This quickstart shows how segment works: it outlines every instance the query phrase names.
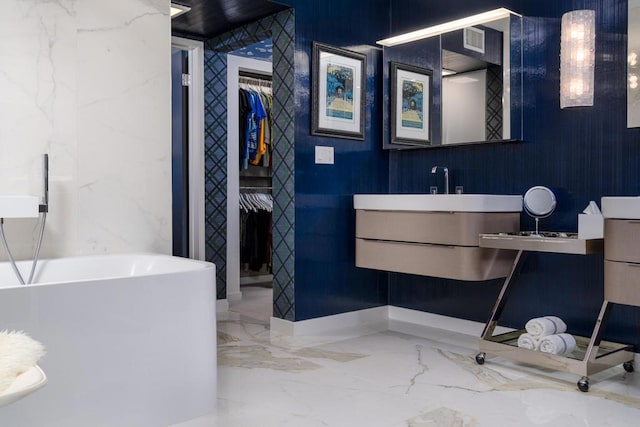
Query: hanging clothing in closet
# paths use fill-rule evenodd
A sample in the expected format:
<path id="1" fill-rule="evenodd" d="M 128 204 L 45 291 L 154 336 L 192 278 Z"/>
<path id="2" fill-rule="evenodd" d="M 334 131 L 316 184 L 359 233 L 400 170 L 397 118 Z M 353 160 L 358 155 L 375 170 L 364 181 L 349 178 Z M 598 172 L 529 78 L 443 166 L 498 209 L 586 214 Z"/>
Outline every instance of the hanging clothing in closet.
<path id="1" fill-rule="evenodd" d="M 262 270 L 265 263 L 268 272 L 272 271 L 272 217 L 271 213 L 273 202 L 271 194 L 240 193 L 240 216 L 241 264 L 250 270 L 258 272 Z"/>
<path id="2" fill-rule="evenodd" d="M 255 156 L 250 162 L 252 164 L 258 166 L 270 166 L 269 158 L 270 158 L 267 146 L 272 147 L 272 120 L 271 116 L 272 96 L 260 91 L 257 95 L 264 109 L 265 115 L 260 122 L 257 145 Z M 265 159 L 266 163 L 261 163 L 262 157 L 265 156 L 269 156 L 269 157 Z"/>
<path id="3" fill-rule="evenodd" d="M 273 122 L 271 111 L 273 103 L 273 96 L 264 89 L 258 88 L 261 90 L 240 88 L 239 91 L 239 107 L 240 139 L 239 143 L 240 155 L 240 169 L 248 169 L 250 163 L 256 166 L 262 166 L 267 167 L 271 166 L 271 155 L 273 147 L 273 138 L 272 134 Z"/>

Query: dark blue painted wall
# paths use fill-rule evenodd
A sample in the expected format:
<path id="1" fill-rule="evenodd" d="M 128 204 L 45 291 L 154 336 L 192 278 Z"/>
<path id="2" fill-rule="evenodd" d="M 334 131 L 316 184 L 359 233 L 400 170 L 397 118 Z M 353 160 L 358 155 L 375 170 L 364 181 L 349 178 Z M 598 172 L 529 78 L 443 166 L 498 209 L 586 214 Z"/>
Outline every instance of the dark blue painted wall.
<path id="1" fill-rule="evenodd" d="M 290 0 L 286 2 L 295 8 L 296 25 L 295 80 L 296 127 L 295 136 L 295 214 L 296 218 L 295 241 L 295 291 L 296 321 L 388 304 L 388 273 L 356 268 L 354 256 L 355 215 L 353 209 L 353 193 L 388 192 L 388 153 L 382 150 L 381 77 L 382 51 L 374 42 L 388 34 L 389 0 L 359 1 L 328 0 L 316 1 Z M 367 54 L 366 107 L 366 132 L 364 141 L 314 136 L 310 136 L 311 45 L 314 41 Z M 315 145 L 335 147 L 335 165 L 314 165 Z"/>
<path id="2" fill-rule="evenodd" d="M 296 321 L 389 303 L 393 305 L 483 322 L 487 319 L 502 281 L 472 283 L 380 272 L 354 268 L 352 194 L 382 192 L 426 192 L 434 183 L 428 171 L 434 164 L 450 167 L 453 185 L 463 185 L 467 193 L 523 194 L 532 185 L 547 185 L 556 191 L 559 203 L 557 211 L 542 223 L 545 229 L 576 231 L 578 214 L 590 200 L 598 201 L 602 195 L 637 195 L 640 191 L 640 129 L 626 129 L 626 0 L 537 2 L 478 0 L 450 0 L 443 2 L 417 0 L 339 1 L 312 2 L 289 0 L 296 12 L 296 75 L 295 79 L 296 123 L 296 285 L 295 289 Z M 379 38 L 502 6 L 524 14 L 524 144 L 464 146 L 392 152 L 381 151 L 382 90 L 383 68 L 381 51 L 374 44 Z M 502 318 L 507 326 L 521 327 L 530 317 L 553 313 L 565 318 L 573 333 L 590 334 L 603 298 L 603 264 L 601 255 L 583 256 L 533 253 L 529 255 Z M 367 78 L 366 139 L 361 141 L 310 136 L 310 76 L 312 40 L 366 53 L 368 62 Z M 559 44 L 561 15 L 566 11 L 583 8 L 595 9 L 597 37 L 596 90 L 594 107 L 559 110 Z M 639 344 L 640 309 L 615 305 L 605 335 L 610 339 Z M 336 165 L 330 166 L 313 164 L 314 145 L 334 146 Z M 533 221 L 522 215 L 522 229 L 532 229 Z"/>
<path id="3" fill-rule="evenodd" d="M 577 214 L 592 200 L 599 202 L 604 195 L 638 195 L 640 191 L 640 129 L 626 129 L 626 48 L 627 2 L 623 0 L 593 1 L 561 1 L 524 2 L 506 6 L 524 13 L 524 143 L 513 145 L 466 146 L 437 149 L 390 153 L 390 192 L 427 192 L 432 182 L 427 169 L 434 165 L 448 166 L 452 177 L 452 186 L 463 185 L 467 193 L 523 194 L 532 185 L 546 185 L 555 190 L 558 200 L 558 210 L 541 224 L 544 229 L 577 231 Z M 553 313 L 565 319 L 572 332 L 589 335 L 603 299 L 603 268 L 602 255 L 585 256 L 531 253 L 528 257 L 503 316 L 505 325 L 519 328 L 531 317 Z M 483 322 L 487 319 L 500 287 L 500 281 L 469 283 L 391 273 L 389 304 Z M 559 72 L 560 24 L 562 13 L 577 9 L 596 9 L 596 89 L 593 107 L 559 110 Z M 433 17 L 433 22 L 439 22 L 441 17 L 459 17 L 464 14 L 485 10 L 507 3 L 491 1 L 467 1 L 427 2 L 415 0 L 392 0 L 392 27 L 395 34 L 424 24 L 419 15 Z M 640 308 L 614 306 L 604 337 L 639 345 Z M 532 229 L 534 222 L 523 214 L 522 229 Z"/>

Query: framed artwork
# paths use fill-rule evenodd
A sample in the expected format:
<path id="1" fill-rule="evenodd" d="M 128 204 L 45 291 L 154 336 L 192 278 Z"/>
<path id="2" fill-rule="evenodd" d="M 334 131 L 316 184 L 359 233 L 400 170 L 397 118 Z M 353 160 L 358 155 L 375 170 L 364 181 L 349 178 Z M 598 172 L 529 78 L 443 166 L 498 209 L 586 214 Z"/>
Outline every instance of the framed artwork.
<path id="1" fill-rule="evenodd" d="M 391 134 L 390 139 L 391 143 L 413 145 L 431 145 L 430 110 L 432 99 L 432 70 L 417 67 L 390 61 L 390 128 Z"/>
<path id="2" fill-rule="evenodd" d="M 314 42 L 312 46 L 313 55 L 312 64 L 312 86 L 311 135 L 327 136 L 363 140 L 364 136 L 365 111 L 364 106 L 365 93 L 366 55 Z"/>

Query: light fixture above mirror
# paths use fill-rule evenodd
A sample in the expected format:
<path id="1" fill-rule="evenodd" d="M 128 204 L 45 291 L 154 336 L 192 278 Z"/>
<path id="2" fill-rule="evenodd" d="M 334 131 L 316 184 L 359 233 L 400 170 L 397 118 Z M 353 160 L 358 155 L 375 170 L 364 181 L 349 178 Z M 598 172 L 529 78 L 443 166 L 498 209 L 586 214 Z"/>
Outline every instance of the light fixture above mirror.
<path id="1" fill-rule="evenodd" d="M 389 47 L 411 42 L 427 38 L 472 26 L 482 24 L 501 19 L 506 18 L 512 15 L 521 16 L 505 8 L 496 9 L 459 19 L 413 31 L 377 41 L 376 43 L 380 45 Z"/>

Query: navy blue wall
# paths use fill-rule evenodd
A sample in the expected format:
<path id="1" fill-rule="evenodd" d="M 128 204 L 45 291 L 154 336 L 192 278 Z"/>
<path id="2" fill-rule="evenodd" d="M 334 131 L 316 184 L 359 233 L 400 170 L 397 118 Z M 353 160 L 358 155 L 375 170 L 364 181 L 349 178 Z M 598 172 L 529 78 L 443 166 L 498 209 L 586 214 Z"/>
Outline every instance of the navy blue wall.
<path id="1" fill-rule="evenodd" d="M 466 193 L 522 194 L 532 185 L 545 185 L 554 189 L 558 198 L 558 209 L 551 217 L 542 221 L 542 229 L 576 231 L 578 213 L 592 200 L 599 202 L 604 195 L 638 195 L 640 191 L 640 129 L 626 129 L 626 48 L 627 4 L 626 0 L 590 1 L 561 0 L 553 2 L 519 2 L 507 7 L 524 13 L 524 143 L 511 145 L 464 146 L 390 153 L 390 192 L 426 192 L 433 183 L 427 169 L 434 165 L 448 166 L 451 172 L 452 186 L 463 185 Z M 538 315 L 555 314 L 564 318 L 573 333 L 590 335 L 603 298 L 603 255 L 584 256 L 530 253 L 505 310 L 503 325 L 522 327 L 527 319 Z M 469 283 L 399 274 L 390 274 L 389 304 L 483 322 L 487 319 L 500 287 L 500 281 Z M 562 13 L 577 9 L 596 9 L 596 89 L 593 107 L 559 110 L 559 68 L 560 24 Z M 434 22 L 492 8 L 507 3 L 492 1 L 451 0 L 446 2 L 427 2 L 415 0 L 392 0 L 392 29 L 396 33 L 418 27 L 426 22 L 419 11 Z M 640 308 L 614 306 L 604 337 L 639 345 Z M 522 214 L 522 229 L 532 229 L 534 222 Z"/>
<path id="2" fill-rule="evenodd" d="M 467 193 L 523 194 L 532 185 L 548 185 L 558 194 L 558 210 L 542 223 L 544 229 L 576 231 L 578 213 L 592 200 L 598 201 L 604 195 L 637 195 L 640 191 L 640 129 L 626 129 L 626 0 L 536 2 L 480 0 L 450 0 L 443 2 L 417 0 L 339 1 L 312 2 L 289 0 L 296 12 L 296 74 L 295 78 L 296 126 L 296 285 L 295 289 L 296 321 L 380 305 L 385 303 L 482 322 L 486 321 L 502 281 L 472 283 L 372 271 L 354 267 L 352 194 L 359 193 L 392 192 L 426 192 L 433 183 L 429 170 L 434 164 L 450 167 L 453 185 L 463 185 Z M 502 6 L 524 14 L 524 142 L 520 144 L 479 145 L 389 152 L 381 151 L 382 89 L 382 54 L 374 41 L 394 34 Z M 565 318 L 572 332 L 589 335 L 603 299 L 603 264 L 601 255 L 584 256 L 530 253 L 506 308 L 502 324 L 519 328 L 531 317 L 553 313 Z M 310 136 L 310 76 L 312 40 L 367 53 L 366 139 L 361 141 Z M 583 8 L 596 10 L 597 49 L 595 106 L 588 108 L 559 109 L 559 56 L 560 22 L 563 12 Z M 616 305 L 604 334 L 608 338 L 639 345 L 640 309 Z M 335 166 L 314 165 L 313 158 L 316 144 L 335 147 Z M 531 229 L 534 222 L 523 214 L 522 229 Z"/>
<path id="3" fill-rule="evenodd" d="M 295 80 L 296 127 L 295 136 L 295 213 L 296 217 L 295 242 L 295 293 L 295 321 L 384 305 L 388 302 L 388 273 L 356 268 L 354 256 L 355 217 L 352 198 L 355 193 L 388 193 L 388 153 L 381 150 L 381 73 L 382 51 L 374 42 L 389 33 L 389 0 L 359 1 L 330 0 L 316 1 L 291 0 L 286 2 L 295 8 L 296 25 Z M 314 136 L 310 136 L 311 45 L 314 41 L 367 54 L 366 128 L 364 141 Z M 314 150 L 316 145 L 335 147 L 335 165 L 314 165 Z"/>

